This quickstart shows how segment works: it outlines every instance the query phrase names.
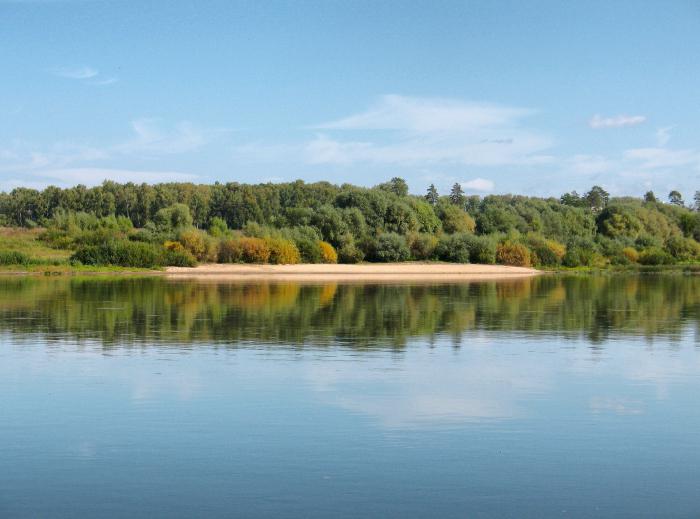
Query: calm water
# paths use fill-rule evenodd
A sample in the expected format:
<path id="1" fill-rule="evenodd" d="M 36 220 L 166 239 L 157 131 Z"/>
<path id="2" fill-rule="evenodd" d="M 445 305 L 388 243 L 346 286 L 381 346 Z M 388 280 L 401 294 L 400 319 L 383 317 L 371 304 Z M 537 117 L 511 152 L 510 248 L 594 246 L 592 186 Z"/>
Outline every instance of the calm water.
<path id="1" fill-rule="evenodd" d="M 0 279 L 0 517 L 493 517 L 700 517 L 700 278 L 679 276 L 616 277 L 550 277 L 519 281 L 440 285 L 241 284 L 143 279 Z"/>

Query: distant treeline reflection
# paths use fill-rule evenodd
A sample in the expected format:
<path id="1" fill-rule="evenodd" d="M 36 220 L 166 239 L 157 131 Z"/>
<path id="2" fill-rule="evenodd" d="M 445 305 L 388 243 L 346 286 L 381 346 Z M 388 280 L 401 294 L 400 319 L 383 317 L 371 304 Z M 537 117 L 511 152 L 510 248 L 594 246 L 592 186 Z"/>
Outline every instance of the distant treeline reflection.
<path id="1" fill-rule="evenodd" d="M 697 326 L 700 307 L 700 278 L 691 276 L 548 276 L 510 281 L 451 284 L 366 284 L 230 283 L 175 281 L 159 278 L 76 279 L 0 278 L 0 331 L 29 339 L 39 334 L 45 339 L 97 340 L 106 347 L 141 343 L 178 344 L 206 342 L 234 345 L 249 343 L 307 345 L 340 344 L 361 348 L 380 346 L 402 347 L 410 338 L 434 339 L 439 336 L 453 337 L 455 345 L 476 331 L 494 331 L 525 335 L 552 335 L 571 338 L 583 337 L 596 344 L 616 335 L 677 336 L 690 324 Z"/>

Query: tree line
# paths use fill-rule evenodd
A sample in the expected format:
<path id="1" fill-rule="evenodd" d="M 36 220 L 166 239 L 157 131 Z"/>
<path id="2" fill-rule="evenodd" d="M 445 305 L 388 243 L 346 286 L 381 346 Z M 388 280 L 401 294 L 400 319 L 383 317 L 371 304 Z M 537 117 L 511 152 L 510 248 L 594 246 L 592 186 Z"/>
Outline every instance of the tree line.
<path id="1" fill-rule="evenodd" d="M 42 190 L 19 188 L 0 194 L 0 226 L 46 227 L 43 237 L 52 246 L 75 250 L 74 261 L 91 264 L 122 264 L 134 266 L 154 266 L 158 264 L 193 264 L 198 261 L 274 263 L 433 260 L 543 266 L 604 266 L 610 264 L 662 264 L 700 260 L 700 192 L 696 193 L 693 207 L 687 207 L 680 193 L 672 190 L 665 203 L 649 191 L 641 197 L 612 197 L 599 185 L 580 195 L 574 191 L 553 199 L 513 195 L 468 196 L 457 183 L 448 194 L 440 194 L 434 185 L 429 185 L 424 196 L 411 195 L 404 180 L 397 177 L 371 188 L 325 182 L 307 183 L 302 181 L 274 184 L 217 183 L 209 185 L 186 183 L 141 184 L 108 182 L 89 188 L 81 185 L 64 189 L 52 186 Z"/>

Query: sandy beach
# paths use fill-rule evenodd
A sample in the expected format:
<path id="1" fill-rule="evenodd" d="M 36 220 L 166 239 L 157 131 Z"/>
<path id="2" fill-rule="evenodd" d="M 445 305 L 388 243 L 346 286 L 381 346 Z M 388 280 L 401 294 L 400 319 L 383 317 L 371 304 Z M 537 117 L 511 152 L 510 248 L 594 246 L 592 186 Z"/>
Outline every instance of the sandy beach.
<path id="1" fill-rule="evenodd" d="M 205 264 L 195 267 L 170 267 L 166 269 L 168 276 L 180 278 L 197 278 L 217 280 L 248 280 L 253 279 L 315 281 L 354 281 L 358 282 L 375 281 L 461 281 L 527 277 L 543 273 L 531 268 L 496 265 L 464 264 L 413 263 L 365 264 L 348 265 L 332 264 L 267 265 L 231 264 Z"/>

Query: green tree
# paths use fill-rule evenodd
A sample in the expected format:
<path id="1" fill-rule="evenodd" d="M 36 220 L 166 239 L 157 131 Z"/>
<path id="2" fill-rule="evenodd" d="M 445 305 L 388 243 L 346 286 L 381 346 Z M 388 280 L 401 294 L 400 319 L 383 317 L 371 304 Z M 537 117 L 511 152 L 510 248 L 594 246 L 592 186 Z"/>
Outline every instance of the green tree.
<path id="1" fill-rule="evenodd" d="M 644 201 L 646 202 L 653 203 L 657 202 L 657 199 L 653 191 L 647 191 L 644 196 Z"/>
<path id="2" fill-rule="evenodd" d="M 428 188 L 427 193 L 425 196 L 426 201 L 429 203 L 434 206 L 438 203 L 439 197 L 438 191 L 437 190 L 434 184 L 430 184 Z"/>
<path id="3" fill-rule="evenodd" d="M 669 194 L 668 197 L 669 203 L 673 205 L 680 206 L 680 207 L 684 206 L 684 202 L 682 196 L 680 192 L 676 190 L 672 190 Z"/>
<path id="4" fill-rule="evenodd" d="M 464 193 L 462 188 L 459 183 L 455 183 L 452 187 L 449 197 L 451 203 L 455 205 L 462 206 L 464 203 Z"/>
<path id="5" fill-rule="evenodd" d="M 587 205 L 592 211 L 596 213 L 601 211 L 608 205 L 609 199 L 609 193 L 601 187 L 596 185 L 591 188 L 584 196 Z"/>

